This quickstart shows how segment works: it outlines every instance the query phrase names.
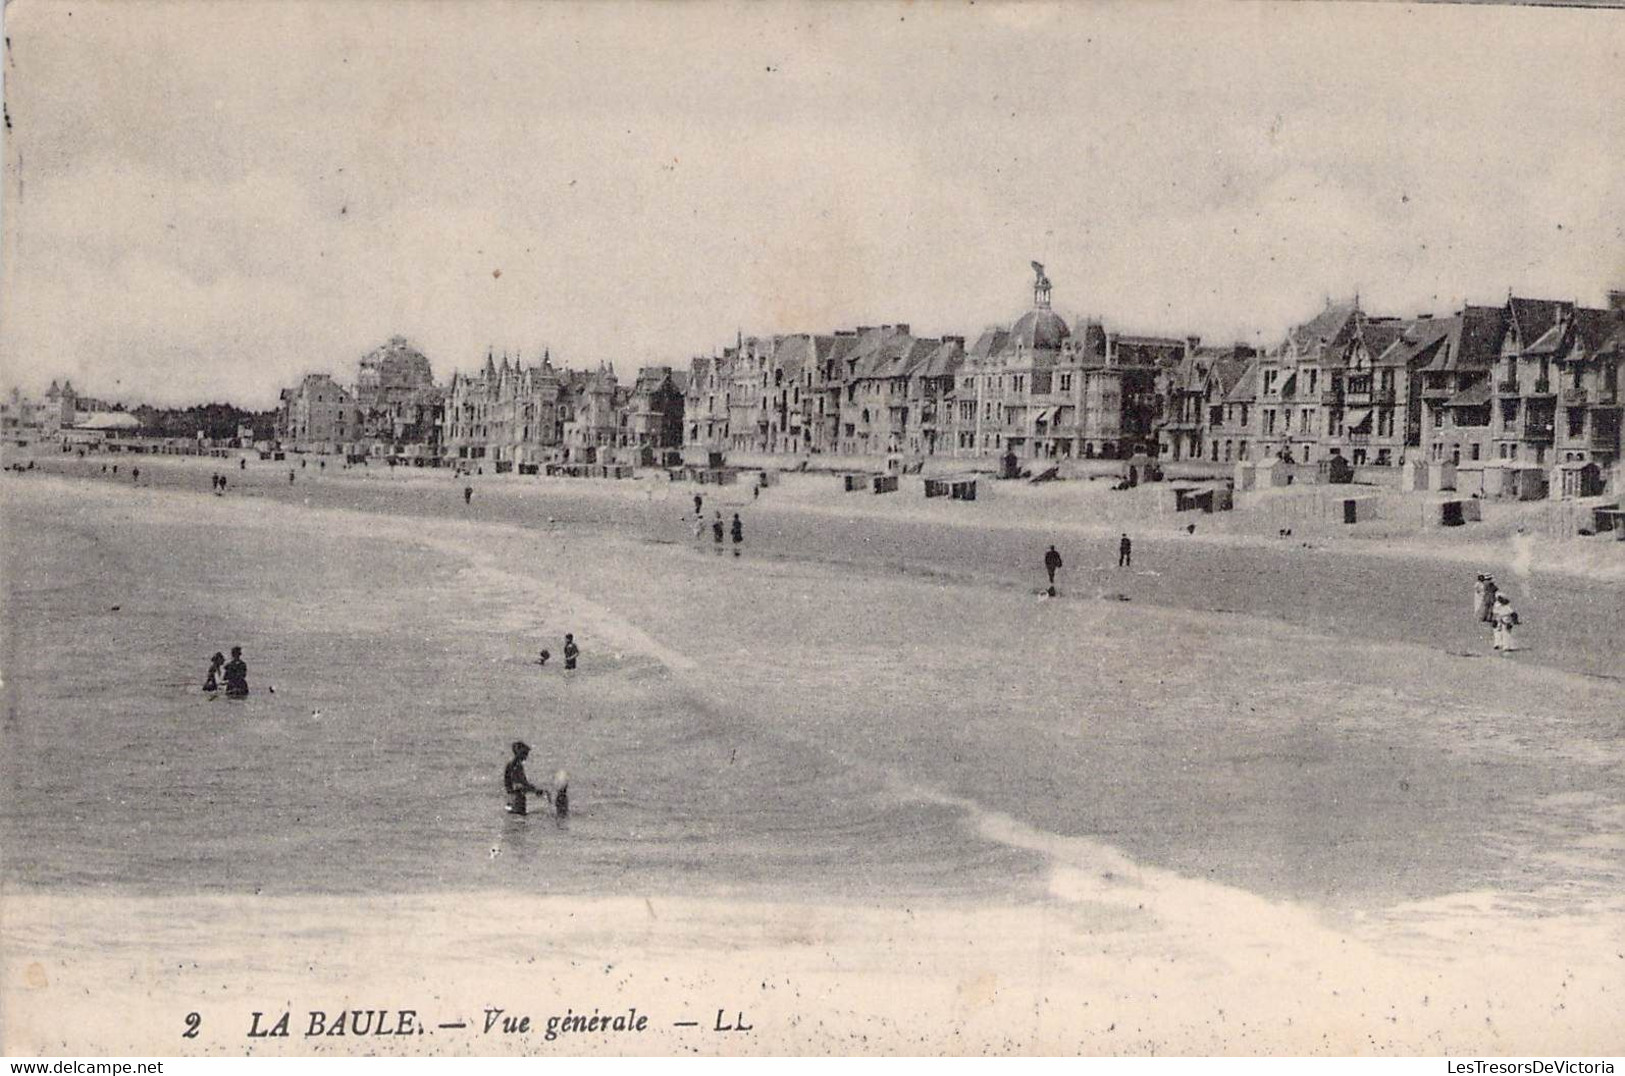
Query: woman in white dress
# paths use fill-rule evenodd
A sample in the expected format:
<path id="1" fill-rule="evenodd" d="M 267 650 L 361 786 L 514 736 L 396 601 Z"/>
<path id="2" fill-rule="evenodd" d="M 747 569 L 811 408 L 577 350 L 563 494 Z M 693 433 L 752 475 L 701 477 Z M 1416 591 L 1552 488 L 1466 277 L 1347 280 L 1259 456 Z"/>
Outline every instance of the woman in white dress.
<path id="1" fill-rule="evenodd" d="M 1493 620 L 1494 628 L 1494 649 L 1498 651 L 1511 652 L 1519 649 L 1514 636 L 1514 630 L 1519 623 L 1518 614 L 1510 601 L 1505 594 L 1498 594 L 1495 599 Z"/>

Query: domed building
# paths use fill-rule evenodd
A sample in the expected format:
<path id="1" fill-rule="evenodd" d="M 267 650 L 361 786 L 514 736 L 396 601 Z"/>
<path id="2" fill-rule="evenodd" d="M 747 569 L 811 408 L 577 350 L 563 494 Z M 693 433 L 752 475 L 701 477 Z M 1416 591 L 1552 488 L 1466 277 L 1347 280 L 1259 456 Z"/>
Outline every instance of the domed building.
<path id="1" fill-rule="evenodd" d="M 958 448 L 967 455 L 1031 458 L 1049 458 L 1072 454 L 1070 443 L 1063 448 L 1055 442 L 1055 423 L 1060 409 L 1051 398 L 1056 390 L 1055 371 L 1073 334 L 1068 324 L 1050 308 L 1051 285 L 1040 264 L 1034 263 L 1033 307 L 1017 319 L 1009 329 L 992 328 L 984 332 L 968 353 L 960 387 L 960 400 L 974 393 L 974 430 L 960 436 Z"/>
<path id="2" fill-rule="evenodd" d="M 1034 303 L 1009 329 L 993 328 L 984 333 L 967 355 L 965 373 L 960 382 L 961 417 L 967 420 L 958 436 L 958 454 L 1036 462 L 1031 469 L 1039 471 L 1047 462 L 1081 458 L 1127 458 L 1154 445 L 1155 375 L 1159 365 L 1176 361 L 1189 344 L 1185 341 L 1118 336 L 1094 322 L 1080 323 L 1075 333 L 1050 307 L 1051 285 L 1040 264 L 1035 262 Z"/>
<path id="3" fill-rule="evenodd" d="M 1047 297 L 1043 305 L 1028 312 L 1018 319 L 1009 331 L 1010 346 L 1035 351 L 1060 351 L 1064 343 L 1072 334 L 1065 321 L 1049 309 Z"/>

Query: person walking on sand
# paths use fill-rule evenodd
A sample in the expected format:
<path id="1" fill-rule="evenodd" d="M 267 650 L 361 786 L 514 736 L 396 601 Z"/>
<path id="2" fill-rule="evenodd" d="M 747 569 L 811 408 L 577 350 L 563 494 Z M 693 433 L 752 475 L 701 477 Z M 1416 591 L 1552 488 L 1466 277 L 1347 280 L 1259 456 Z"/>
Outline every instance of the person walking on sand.
<path id="1" fill-rule="evenodd" d="M 471 500 L 473 491 L 473 487 L 470 485 L 464 488 L 465 505 L 471 504 Z"/>
<path id="2" fill-rule="evenodd" d="M 725 527 L 720 511 L 717 511 L 712 524 L 713 540 L 719 554 L 720 554 L 724 539 Z"/>
<path id="3" fill-rule="evenodd" d="M 249 693 L 246 664 L 242 659 L 242 648 L 234 645 L 231 649 L 231 661 L 224 666 L 223 673 L 227 698 L 246 698 Z"/>
<path id="4" fill-rule="evenodd" d="M 132 481 L 138 484 L 139 480 L 140 472 L 139 466 L 132 469 Z"/>
<path id="5" fill-rule="evenodd" d="M 226 660 L 223 654 L 216 652 L 213 656 L 203 686 L 203 692 L 214 694 L 220 690 L 219 678 L 222 668 L 226 665 Z"/>
<path id="6" fill-rule="evenodd" d="M 573 638 L 573 634 L 567 633 L 565 637 L 565 642 L 563 648 L 564 666 L 567 671 L 576 669 L 579 653 L 579 649 Z"/>
<path id="7" fill-rule="evenodd" d="M 1128 535 L 1125 532 L 1121 537 L 1119 544 L 1119 556 L 1118 567 L 1130 567 L 1132 558 L 1132 543 Z"/>
<path id="8" fill-rule="evenodd" d="M 740 555 L 740 546 L 743 541 L 743 529 L 742 522 L 739 515 L 735 513 L 732 518 L 730 530 L 733 547 L 733 552 L 736 557 Z"/>
<path id="9" fill-rule="evenodd" d="M 293 485 L 295 481 L 295 471 L 291 468 L 288 473 L 288 481 L 290 485 Z"/>
<path id="10" fill-rule="evenodd" d="M 1514 630 L 1520 622 L 1517 612 L 1505 594 L 1497 594 L 1494 600 L 1494 630 L 1493 634 L 1494 650 L 1504 652 L 1513 652 L 1519 649 L 1514 636 Z"/>
<path id="11" fill-rule="evenodd" d="M 1063 561 L 1055 546 L 1052 543 L 1044 557 L 1044 566 L 1048 577 L 1049 591 L 1050 596 L 1054 596 L 1056 572 L 1063 567 Z"/>
<path id="12" fill-rule="evenodd" d="M 698 542 L 703 539 L 704 527 L 704 523 L 703 516 L 696 512 L 693 522 L 692 531 L 694 540 Z"/>
<path id="13" fill-rule="evenodd" d="M 527 815 L 527 793 L 533 793 L 549 799 L 547 790 L 535 786 L 529 781 L 524 769 L 524 763 L 530 753 L 530 747 L 522 741 L 516 741 L 511 745 L 512 757 L 505 769 L 503 779 L 505 792 L 508 797 L 506 809 L 509 813 L 522 816 Z"/>
<path id="14" fill-rule="evenodd" d="M 701 494 L 696 493 L 693 498 L 694 506 L 696 517 L 702 516 L 703 502 L 703 498 Z"/>
<path id="15" fill-rule="evenodd" d="M 1499 588 L 1492 575 L 1486 574 L 1483 577 L 1483 588 L 1484 592 L 1483 605 L 1478 617 L 1481 622 L 1494 624 L 1496 599 L 1499 594 Z"/>

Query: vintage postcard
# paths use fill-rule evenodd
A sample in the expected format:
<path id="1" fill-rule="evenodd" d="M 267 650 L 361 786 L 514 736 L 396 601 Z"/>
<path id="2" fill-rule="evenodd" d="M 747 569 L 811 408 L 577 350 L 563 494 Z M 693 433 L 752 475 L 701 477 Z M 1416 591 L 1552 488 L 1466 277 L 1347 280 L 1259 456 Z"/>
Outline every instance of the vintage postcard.
<path id="1" fill-rule="evenodd" d="M 1625 445 L 1625 14 L 1608 8 L 1369 4 L 235 2 L 14 0 L 5 8 L 0 615 L 0 1053 L 16 1056 L 915 1054 L 1598 1056 L 1625 1053 Z"/>

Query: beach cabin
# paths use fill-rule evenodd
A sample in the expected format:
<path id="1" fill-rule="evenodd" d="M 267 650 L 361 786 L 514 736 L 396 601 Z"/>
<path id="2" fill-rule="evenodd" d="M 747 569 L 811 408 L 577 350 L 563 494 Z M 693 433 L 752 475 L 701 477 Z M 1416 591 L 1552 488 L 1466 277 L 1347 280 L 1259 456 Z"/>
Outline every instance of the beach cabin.
<path id="1" fill-rule="evenodd" d="M 1547 494 L 1548 484 L 1545 470 L 1537 464 L 1506 461 L 1492 461 L 1484 466 L 1482 473 L 1483 495 L 1486 497 L 1524 501 L 1543 499 Z"/>
<path id="2" fill-rule="evenodd" d="M 1564 461 L 1554 467 L 1550 476 L 1550 496 L 1556 500 L 1596 496 L 1604 493 L 1604 481 L 1600 465 L 1586 461 Z"/>
<path id="3" fill-rule="evenodd" d="M 1330 499 L 1328 505 L 1340 518 L 1345 525 L 1351 525 L 1372 520 L 1378 518 L 1378 510 L 1379 498 L 1372 496 L 1362 497 L 1344 496 L 1340 495 Z"/>
<path id="4" fill-rule="evenodd" d="M 1254 477 L 1254 488 L 1262 489 L 1283 487 L 1294 484 L 1294 465 L 1274 458 L 1257 462 L 1253 469 Z"/>
<path id="5" fill-rule="evenodd" d="M 1401 466 L 1400 487 L 1404 492 L 1438 491 L 1454 491 L 1457 487 L 1457 465 L 1448 460 L 1438 461 L 1412 460 Z"/>
<path id="6" fill-rule="evenodd" d="M 1481 520 L 1481 501 L 1470 498 L 1442 498 L 1428 502 L 1424 509 L 1424 524 L 1430 526 L 1454 527 Z"/>
<path id="7" fill-rule="evenodd" d="M 1339 453 L 1335 449 L 1333 454 L 1317 463 L 1319 481 L 1330 484 L 1345 484 L 1352 483 L 1354 479 L 1354 466 Z"/>

